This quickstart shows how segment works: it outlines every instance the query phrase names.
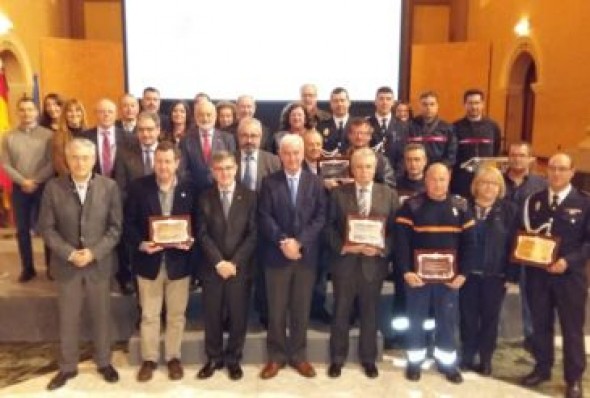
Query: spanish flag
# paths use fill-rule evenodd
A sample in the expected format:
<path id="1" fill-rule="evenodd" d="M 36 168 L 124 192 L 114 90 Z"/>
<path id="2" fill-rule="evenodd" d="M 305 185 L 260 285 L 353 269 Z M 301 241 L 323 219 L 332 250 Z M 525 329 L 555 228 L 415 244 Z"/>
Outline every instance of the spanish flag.
<path id="1" fill-rule="evenodd" d="M 2 60 L 0 57 L 0 142 L 3 138 L 3 137 L 10 128 L 8 106 L 8 91 L 9 91 L 6 77 L 3 66 Z M 2 219 L 3 212 L 11 210 L 10 196 L 12 189 L 11 181 L 2 168 L 0 166 L 0 187 L 1 191 L 0 204 L 0 223 L 7 221 Z"/>

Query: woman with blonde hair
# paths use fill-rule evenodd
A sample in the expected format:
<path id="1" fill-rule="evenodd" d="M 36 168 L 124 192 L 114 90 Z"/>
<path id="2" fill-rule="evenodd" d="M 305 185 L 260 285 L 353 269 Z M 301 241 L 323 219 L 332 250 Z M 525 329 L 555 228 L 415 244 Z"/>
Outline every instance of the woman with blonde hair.
<path id="1" fill-rule="evenodd" d="M 59 120 L 58 128 L 53 137 L 52 142 L 52 157 L 54 169 L 58 175 L 63 175 L 69 173 L 65 158 L 65 148 L 67 144 L 72 138 L 80 136 L 86 127 L 86 111 L 81 101 L 74 99 L 69 99 L 64 103 L 63 110 Z"/>
<path id="2" fill-rule="evenodd" d="M 491 363 L 496 344 L 500 312 L 505 294 L 507 282 L 516 283 L 519 275 L 517 266 L 510 264 L 510 254 L 517 225 L 517 207 L 509 201 L 503 199 L 506 189 L 503 176 L 497 168 L 492 166 L 483 166 L 477 172 L 471 184 L 473 199 L 471 204 L 476 220 L 475 226 L 477 251 L 480 255 L 478 261 L 474 263 L 472 269 L 466 271 L 466 281 L 460 291 L 461 334 L 462 350 L 462 368 L 476 371 L 486 376 L 491 375 L 492 370 Z M 475 365 L 474 358 L 479 355 L 479 364 Z"/>

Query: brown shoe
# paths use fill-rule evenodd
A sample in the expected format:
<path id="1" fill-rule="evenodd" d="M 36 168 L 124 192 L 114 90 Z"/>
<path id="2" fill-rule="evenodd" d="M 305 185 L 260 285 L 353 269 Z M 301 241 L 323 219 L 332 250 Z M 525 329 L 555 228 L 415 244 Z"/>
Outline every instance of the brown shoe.
<path id="1" fill-rule="evenodd" d="M 182 365 L 179 359 L 175 358 L 167 362 L 168 372 L 168 376 L 170 380 L 178 380 L 182 379 L 184 374 Z"/>
<path id="2" fill-rule="evenodd" d="M 276 362 L 268 362 L 262 370 L 260 374 L 260 378 L 263 379 L 269 379 L 274 377 L 278 374 L 279 370 L 283 368 L 285 364 L 281 364 Z"/>
<path id="3" fill-rule="evenodd" d="M 143 361 L 141 366 L 138 372 L 136 377 L 138 382 L 146 382 L 152 379 L 153 373 L 157 366 L 158 365 L 154 362 L 150 361 Z"/>
<path id="4" fill-rule="evenodd" d="M 313 367 L 310 363 L 305 361 L 301 361 L 292 365 L 295 370 L 302 376 L 307 378 L 311 378 L 316 376 L 316 373 Z"/>

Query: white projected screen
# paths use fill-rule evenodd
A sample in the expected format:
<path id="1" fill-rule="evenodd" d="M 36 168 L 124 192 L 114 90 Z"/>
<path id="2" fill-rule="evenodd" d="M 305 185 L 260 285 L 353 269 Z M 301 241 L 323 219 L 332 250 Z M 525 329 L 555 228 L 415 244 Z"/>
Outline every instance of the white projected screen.
<path id="1" fill-rule="evenodd" d="M 216 99 L 233 99 L 242 94 L 251 94 L 258 100 L 286 100 L 297 98 L 301 83 L 317 84 L 319 100 L 326 100 L 334 87 L 341 86 L 347 89 L 352 100 L 372 100 L 378 87 L 386 85 L 397 91 L 399 84 L 399 74 L 401 46 L 402 0 L 233 0 L 211 1 L 187 0 L 124 0 L 125 20 L 127 82 L 129 91 L 139 97 L 146 86 L 158 87 L 163 98 L 191 98 L 198 92 L 205 92 Z"/>

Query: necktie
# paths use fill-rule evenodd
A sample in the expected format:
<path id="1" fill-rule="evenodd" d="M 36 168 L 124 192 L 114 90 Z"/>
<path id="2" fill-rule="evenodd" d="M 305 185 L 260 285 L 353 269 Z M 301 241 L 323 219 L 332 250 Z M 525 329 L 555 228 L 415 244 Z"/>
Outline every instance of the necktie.
<path id="1" fill-rule="evenodd" d="M 382 119 L 381 128 L 383 133 L 385 133 L 387 129 L 387 119 L 385 118 Z"/>
<path id="2" fill-rule="evenodd" d="M 211 151 L 211 143 L 209 137 L 209 133 L 207 132 L 202 132 L 202 138 L 203 146 L 202 150 L 204 159 L 206 163 L 209 163 L 210 159 Z"/>
<path id="3" fill-rule="evenodd" d="M 344 124 L 342 120 L 340 122 L 339 120 L 338 127 L 338 132 L 340 136 L 342 136 L 344 128 Z"/>
<path id="4" fill-rule="evenodd" d="M 551 211 L 555 211 L 557 208 L 559 204 L 558 201 L 559 197 L 557 194 L 553 194 L 552 199 L 550 206 Z"/>
<path id="5" fill-rule="evenodd" d="M 255 190 L 255 185 L 254 180 L 252 174 L 251 162 L 254 158 L 250 155 L 246 155 L 245 160 L 245 165 L 244 172 L 242 180 L 242 182 L 247 188 L 251 190 Z"/>
<path id="6" fill-rule="evenodd" d="M 112 168 L 111 146 L 108 131 L 102 131 L 103 138 L 102 147 L 102 174 L 105 176 L 110 176 Z"/>
<path id="7" fill-rule="evenodd" d="M 224 215 L 224 216 L 227 220 L 229 214 L 230 206 L 230 197 L 229 199 L 230 192 L 228 191 L 222 191 L 222 207 Z"/>
<path id="8" fill-rule="evenodd" d="M 368 216 L 369 212 L 368 193 L 368 189 L 366 188 L 361 188 L 359 194 L 358 202 L 359 214 L 362 216 Z"/>
<path id="9" fill-rule="evenodd" d="M 291 203 L 294 205 L 296 205 L 297 190 L 296 183 L 296 178 L 294 177 L 289 177 L 288 182 L 289 180 L 289 186 L 291 197 Z"/>
<path id="10" fill-rule="evenodd" d="M 144 152 L 144 175 L 148 175 L 152 173 L 153 169 L 153 167 L 151 157 L 151 150 L 149 149 L 145 149 Z"/>

